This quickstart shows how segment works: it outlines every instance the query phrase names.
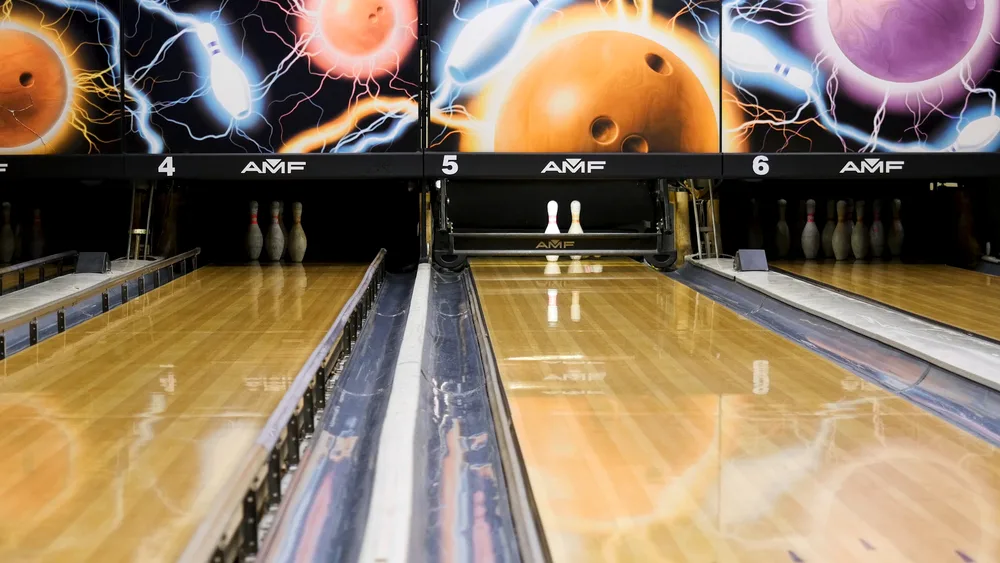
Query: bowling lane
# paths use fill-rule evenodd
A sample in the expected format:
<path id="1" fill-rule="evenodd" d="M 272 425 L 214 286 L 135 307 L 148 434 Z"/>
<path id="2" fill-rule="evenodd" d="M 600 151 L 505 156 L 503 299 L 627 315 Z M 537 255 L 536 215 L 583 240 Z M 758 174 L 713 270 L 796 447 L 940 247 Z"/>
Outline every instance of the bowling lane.
<path id="1" fill-rule="evenodd" d="M 0 362 L 0 561 L 175 561 L 216 495 L 251 445 L 301 366 L 317 345 L 363 276 L 366 266 L 211 267 L 202 268 L 159 289 Z"/>
<path id="2" fill-rule="evenodd" d="M 1000 340 L 1000 279 L 986 274 L 944 265 L 912 265 L 896 263 L 808 262 L 781 262 L 772 265 L 790 273 L 906 311 L 965 331 Z"/>
<path id="3" fill-rule="evenodd" d="M 682 285 L 632 261 L 604 261 L 598 270 L 590 262 L 570 274 L 567 259 L 547 275 L 544 261 L 475 260 L 472 267 L 540 518 L 555 561 L 830 562 L 855 561 L 1000 561 L 1000 459 L 997 449 L 734 313 Z"/>

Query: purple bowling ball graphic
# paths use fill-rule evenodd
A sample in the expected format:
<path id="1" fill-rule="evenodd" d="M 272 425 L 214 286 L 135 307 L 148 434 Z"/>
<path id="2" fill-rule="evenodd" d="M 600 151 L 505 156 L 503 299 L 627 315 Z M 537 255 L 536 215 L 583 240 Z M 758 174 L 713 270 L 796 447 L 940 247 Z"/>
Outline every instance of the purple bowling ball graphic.
<path id="1" fill-rule="evenodd" d="M 874 78 L 897 83 L 913 83 L 933 79 L 959 64 L 970 53 L 984 23 L 984 0 L 829 0 L 827 10 L 828 19 L 833 38 L 848 60 L 860 69 Z"/>

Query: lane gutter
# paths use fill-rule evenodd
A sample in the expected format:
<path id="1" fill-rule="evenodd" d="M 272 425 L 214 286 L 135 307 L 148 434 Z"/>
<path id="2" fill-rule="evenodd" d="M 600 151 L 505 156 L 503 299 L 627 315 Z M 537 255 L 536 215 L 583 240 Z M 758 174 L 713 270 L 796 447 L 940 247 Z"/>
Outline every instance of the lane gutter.
<path id="1" fill-rule="evenodd" d="M 371 500 L 359 560 L 363 562 L 382 563 L 404 562 L 408 559 L 414 490 L 413 486 L 415 441 L 420 399 L 421 369 L 427 321 L 430 290 L 430 264 L 422 263 L 418 268 L 411 296 L 408 315 L 393 378 L 391 390 L 380 436 Z"/>
<path id="2" fill-rule="evenodd" d="M 497 363 L 485 319 L 476 282 L 470 266 L 464 274 L 467 278 L 465 283 L 486 380 L 486 389 L 498 444 L 504 481 L 507 491 L 514 528 L 522 562 L 529 563 L 551 561 L 551 555 L 545 537 L 521 450 L 517 439 L 508 401 L 499 374 Z"/>

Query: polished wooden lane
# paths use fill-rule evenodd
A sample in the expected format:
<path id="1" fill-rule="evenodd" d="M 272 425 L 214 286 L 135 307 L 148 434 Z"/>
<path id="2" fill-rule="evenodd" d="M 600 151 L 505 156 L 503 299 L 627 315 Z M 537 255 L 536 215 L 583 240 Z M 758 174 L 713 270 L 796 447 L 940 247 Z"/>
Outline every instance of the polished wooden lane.
<path id="1" fill-rule="evenodd" d="M 810 262 L 776 263 L 772 265 L 789 272 L 945 324 L 1000 341 L 1000 278 L 977 272 L 944 265 L 910 265 L 898 263 Z"/>
<path id="2" fill-rule="evenodd" d="M 138 562 L 175 561 L 218 491 L 254 440 L 294 377 L 359 283 L 365 266 L 270 266 L 259 267 L 206 267 L 0 363 L 0 561 L 51 561 Z"/>
<path id="3" fill-rule="evenodd" d="M 667 278 L 633 262 L 606 262 L 598 273 L 590 262 L 582 273 L 569 273 L 568 260 L 560 261 L 560 273 L 546 276 L 544 262 L 494 260 L 473 262 L 473 270 L 533 493 L 555 562 L 811 562 L 882 561 L 951 562 L 1000 560 L 1000 456 L 995 448 Z M 549 305 L 549 289 L 556 290 L 554 308 Z M 900 374 L 910 381 L 920 374 Z"/>

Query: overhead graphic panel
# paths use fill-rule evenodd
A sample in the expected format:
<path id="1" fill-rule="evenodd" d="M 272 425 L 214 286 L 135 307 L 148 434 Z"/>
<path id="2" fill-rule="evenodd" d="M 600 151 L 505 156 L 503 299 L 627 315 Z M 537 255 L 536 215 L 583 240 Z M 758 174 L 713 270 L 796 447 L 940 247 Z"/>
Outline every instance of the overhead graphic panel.
<path id="1" fill-rule="evenodd" d="M 637 1 L 633 0 L 525 0 L 485 1 L 429 0 L 430 105 L 427 174 L 449 176 L 611 176 L 632 174 L 646 177 L 712 174 L 720 162 L 722 116 L 718 67 L 719 3 L 678 0 Z"/>
<path id="2" fill-rule="evenodd" d="M 996 113 L 996 91 L 1000 84 L 995 68 L 1000 68 L 998 4 L 991 0 L 831 0 L 818 1 L 772 0 L 724 0 L 722 6 L 723 78 L 733 85 L 735 94 L 724 94 L 723 106 L 735 109 L 740 122 L 724 131 L 724 142 L 735 152 L 740 144 L 748 155 L 725 157 L 725 174 L 745 176 L 835 176 L 844 178 L 996 174 L 1000 171 L 997 155 L 1000 120 Z"/>
<path id="3" fill-rule="evenodd" d="M 124 0 L 128 128 L 128 153 L 172 156 L 146 159 L 139 173 L 237 177 L 357 175 L 388 173 L 396 161 L 384 158 L 389 153 L 409 153 L 415 168 L 409 172 L 419 174 L 419 57 L 417 35 L 417 0 L 361 0 L 354 2 L 319 0 L 228 1 L 172 0 Z M 319 158 L 315 155 L 342 155 L 355 158 Z M 207 159 L 186 155 L 223 155 Z"/>
<path id="4" fill-rule="evenodd" d="M 120 27 L 117 1 L 108 3 L 92 0 L 1 0 L 0 5 L 0 172 L 6 176 L 30 175 L 83 176 L 120 174 L 122 127 L 120 84 L 121 78 L 119 34 Z"/>

